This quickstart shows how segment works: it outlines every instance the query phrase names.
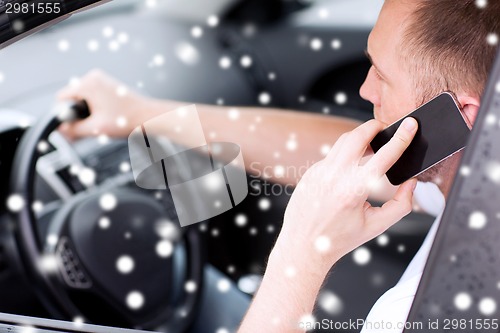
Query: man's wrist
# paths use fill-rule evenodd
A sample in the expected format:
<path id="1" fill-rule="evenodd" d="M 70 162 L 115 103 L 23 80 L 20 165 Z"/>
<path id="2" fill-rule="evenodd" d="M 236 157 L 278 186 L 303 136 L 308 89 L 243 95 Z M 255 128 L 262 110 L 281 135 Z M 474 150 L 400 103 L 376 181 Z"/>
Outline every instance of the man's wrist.
<path id="1" fill-rule="evenodd" d="M 301 245 L 284 243 L 278 240 L 269 257 L 268 267 L 274 267 L 283 270 L 284 274 L 290 276 L 297 274 L 302 274 L 306 273 L 316 280 L 321 284 L 329 271 L 336 261 L 337 260 L 329 260 L 321 254 L 314 250 L 314 246 Z"/>

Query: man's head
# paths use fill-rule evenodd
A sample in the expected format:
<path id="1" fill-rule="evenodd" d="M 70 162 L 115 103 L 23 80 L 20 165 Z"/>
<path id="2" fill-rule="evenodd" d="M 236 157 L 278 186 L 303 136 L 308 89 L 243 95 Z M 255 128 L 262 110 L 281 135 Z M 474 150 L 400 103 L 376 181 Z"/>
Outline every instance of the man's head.
<path id="1" fill-rule="evenodd" d="M 389 125 L 444 91 L 452 91 L 456 96 L 463 109 L 465 115 L 472 124 L 475 120 L 481 97 L 495 56 L 500 30 L 500 0 L 386 0 L 377 22 L 368 41 L 367 52 L 373 65 L 360 91 L 361 96 L 374 104 L 374 112 L 375 118 Z M 459 160 L 459 156 L 455 156 L 430 169 L 418 178 L 423 181 L 435 181 L 439 179 L 445 182 L 451 182 Z"/>

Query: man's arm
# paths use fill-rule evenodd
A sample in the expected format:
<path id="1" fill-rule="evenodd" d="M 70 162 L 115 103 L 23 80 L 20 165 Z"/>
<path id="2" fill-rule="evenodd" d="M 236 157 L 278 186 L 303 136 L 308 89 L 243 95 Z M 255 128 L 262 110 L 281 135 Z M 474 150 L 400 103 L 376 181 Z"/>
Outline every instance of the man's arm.
<path id="1" fill-rule="evenodd" d="M 341 135 L 350 131 L 359 126 L 359 122 L 339 117 L 320 115 L 303 112 L 251 107 L 236 108 L 206 105 L 197 105 L 199 115 L 208 141 L 224 141 L 236 143 L 242 148 L 246 171 L 250 174 L 284 185 L 295 186 L 308 168 L 323 158 Z M 135 127 L 157 116 L 189 104 L 175 101 L 154 99 L 136 93 L 100 71 L 94 70 L 82 78 L 78 84 L 66 87 L 59 92 L 58 99 L 63 100 L 84 99 L 90 104 L 91 116 L 85 120 L 61 126 L 61 130 L 66 136 L 76 138 L 97 135 L 107 135 L 113 137 L 127 137 Z M 383 203 L 391 198 L 398 188 L 391 185 L 385 176 L 372 190 L 370 199 Z M 156 129 L 159 135 L 175 136 L 177 144 L 182 144 L 189 139 L 189 132 L 179 136 L 167 131 L 167 126 L 158 123 Z"/>
<path id="2" fill-rule="evenodd" d="M 323 158 L 341 135 L 356 128 L 360 123 L 344 118 L 311 114 L 302 112 L 263 108 L 241 107 L 235 108 L 198 104 L 197 108 L 207 141 L 225 141 L 239 144 L 242 150 L 247 172 L 277 183 L 295 185 L 306 170 L 313 164 Z M 152 99 L 127 90 L 123 85 L 99 71 L 92 71 L 80 80 L 78 85 L 64 88 L 59 94 L 59 99 L 85 99 L 89 104 L 92 114 L 88 119 L 72 124 L 65 124 L 62 130 L 67 136 L 82 137 L 91 135 L 104 134 L 114 137 L 127 137 L 135 127 L 157 116 L 188 104 L 174 101 Z M 156 127 L 158 135 L 175 137 L 177 143 L 182 144 L 189 139 L 189 133 L 176 134 L 168 133 L 168 127 L 158 123 Z"/>
<path id="3" fill-rule="evenodd" d="M 310 168 L 299 183 L 291 198 L 285 213 L 283 227 L 270 257 L 262 283 L 240 328 L 239 333 L 268 332 L 289 332 L 304 331 L 308 328 L 306 320 L 310 317 L 319 290 L 328 271 L 340 258 L 360 245 L 379 235 L 411 211 L 413 191 L 416 185 L 416 179 L 410 180 L 401 185 L 393 198 L 380 207 L 372 207 L 367 201 L 372 182 L 380 178 L 394 164 L 411 142 L 418 126 L 414 119 L 410 118 L 403 122 L 392 140 L 381 149 L 365 164 L 361 164 L 365 150 L 372 138 L 383 128 L 383 124 L 374 120 L 367 122 L 348 134 L 342 136 L 325 159 Z"/>

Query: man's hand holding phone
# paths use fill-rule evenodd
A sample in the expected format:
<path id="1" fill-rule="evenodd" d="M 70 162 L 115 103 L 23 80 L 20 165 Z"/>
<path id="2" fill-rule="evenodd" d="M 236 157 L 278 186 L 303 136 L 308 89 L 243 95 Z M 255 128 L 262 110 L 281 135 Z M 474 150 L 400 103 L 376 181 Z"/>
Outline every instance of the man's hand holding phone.
<path id="1" fill-rule="evenodd" d="M 284 224 L 271 258 L 276 256 L 293 266 L 305 264 L 322 268 L 322 273 L 326 274 L 333 264 L 343 256 L 360 245 L 379 235 L 410 212 L 412 208 L 413 191 L 416 185 L 416 179 L 409 180 L 400 186 L 394 197 L 381 207 L 372 207 L 367 200 L 371 188 L 391 167 L 400 157 L 413 140 L 418 126 L 417 121 L 412 118 L 406 118 L 389 142 L 384 146 L 365 163 L 360 165 L 371 140 L 384 128 L 384 124 L 376 120 L 372 120 L 345 134 L 339 139 L 325 159 L 316 164 L 308 170 L 299 183 L 292 196 L 285 213 Z"/>
<path id="2" fill-rule="evenodd" d="M 240 328 L 239 333 L 254 332 L 257 326 L 261 332 L 303 332 L 304 328 L 300 323 L 309 320 L 320 288 L 330 268 L 343 256 L 357 247 L 380 234 L 410 212 L 412 208 L 413 191 L 416 185 L 416 179 L 409 180 L 400 186 L 393 198 L 380 207 L 373 207 L 366 201 L 373 182 L 382 177 L 400 157 L 412 141 L 417 131 L 418 123 L 414 118 L 406 118 L 389 142 L 385 145 L 365 163 L 361 162 L 369 146 L 370 141 L 384 128 L 384 124 L 376 120 L 372 120 L 341 136 L 324 160 L 313 165 L 304 175 L 297 186 L 286 209 L 283 226 L 275 246 L 270 256 L 265 275 L 256 297 Z M 267 323 L 274 323 L 270 327 Z"/>

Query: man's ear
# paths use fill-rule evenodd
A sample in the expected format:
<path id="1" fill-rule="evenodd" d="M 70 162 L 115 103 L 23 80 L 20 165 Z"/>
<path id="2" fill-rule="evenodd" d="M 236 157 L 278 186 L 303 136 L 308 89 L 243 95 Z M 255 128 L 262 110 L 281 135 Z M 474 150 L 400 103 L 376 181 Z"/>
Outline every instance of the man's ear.
<path id="1" fill-rule="evenodd" d="M 457 97 L 458 101 L 462 107 L 462 110 L 464 115 L 467 119 L 468 120 L 470 125 L 472 126 L 474 124 L 478 114 L 480 105 L 480 99 L 478 98 L 472 97 L 468 95 L 460 95 L 458 96 Z"/>

